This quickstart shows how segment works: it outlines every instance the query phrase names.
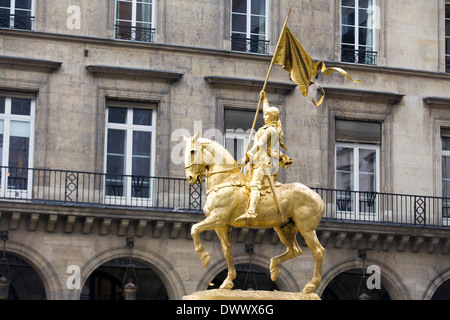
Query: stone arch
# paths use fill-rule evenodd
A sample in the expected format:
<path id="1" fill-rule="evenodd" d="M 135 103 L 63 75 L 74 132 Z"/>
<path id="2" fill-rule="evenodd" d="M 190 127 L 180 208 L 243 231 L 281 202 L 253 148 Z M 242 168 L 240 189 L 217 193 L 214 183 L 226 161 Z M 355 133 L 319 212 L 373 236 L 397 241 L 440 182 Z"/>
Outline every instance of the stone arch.
<path id="1" fill-rule="evenodd" d="M 450 280 L 450 268 L 445 271 L 441 273 L 437 276 L 430 282 L 421 299 L 426 300 L 431 300 L 431 299 L 436 291 L 445 281 Z"/>
<path id="2" fill-rule="evenodd" d="M 137 246 L 133 247 L 133 259 L 143 263 L 148 264 L 157 275 L 163 283 L 167 291 L 168 296 L 170 300 L 181 299 L 185 292 L 185 290 L 181 279 L 170 263 L 165 259 L 156 253 L 149 251 L 145 248 Z M 113 259 L 127 257 L 129 254 L 129 248 L 123 247 L 118 248 L 108 249 L 97 254 L 89 260 L 86 263 L 81 269 L 81 282 L 83 285 L 93 271 L 94 272 L 101 265 Z M 81 290 L 73 290 L 74 294 L 73 299 L 79 299 Z"/>
<path id="3" fill-rule="evenodd" d="M 208 267 L 207 271 L 199 282 L 197 286 L 196 291 L 201 291 L 206 289 L 211 280 L 221 272 L 227 268 L 226 260 L 223 258 L 218 261 L 209 267 Z M 281 272 L 279 277 L 275 282 L 281 291 L 292 292 L 297 292 L 301 291 L 298 286 L 294 278 L 288 270 L 282 265 L 280 265 Z M 246 255 L 240 255 L 233 258 L 235 265 L 240 264 L 252 264 L 263 269 L 268 269 L 268 265 L 270 258 L 260 255 L 255 254 L 250 258 L 248 254 Z"/>
<path id="4" fill-rule="evenodd" d="M 36 250 L 25 243 L 20 242 L 20 243 L 14 241 L 10 239 L 7 243 L 6 248 L 6 252 L 10 253 L 17 256 L 26 262 L 37 274 L 42 282 L 46 295 L 47 300 L 55 300 L 60 298 L 61 290 L 61 286 L 58 275 L 50 262 L 46 258 L 46 257 Z"/>
<path id="5" fill-rule="evenodd" d="M 372 259 L 366 259 L 366 266 L 375 265 L 379 266 L 381 270 L 381 284 L 389 294 L 392 300 L 409 300 L 410 296 L 406 287 L 397 273 L 385 264 L 379 261 Z M 322 282 L 316 292 L 320 297 L 328 285 L 334 278 L 343 272 L 353 269 L 361 268 L 362 264 L 361 260 L 349 259 L 333 265 L 323 272 L 322 277 Z"/>

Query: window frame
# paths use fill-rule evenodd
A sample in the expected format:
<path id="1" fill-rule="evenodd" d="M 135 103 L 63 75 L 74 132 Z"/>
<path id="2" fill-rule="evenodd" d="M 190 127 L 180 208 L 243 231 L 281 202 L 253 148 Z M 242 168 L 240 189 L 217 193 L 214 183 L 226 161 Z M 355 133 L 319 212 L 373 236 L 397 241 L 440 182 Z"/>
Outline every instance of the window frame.
<path id="1" fill-rule="evenodd" d="M 16 28 L 15 26 L 15 22 L 16 12 L 15 14 L 16 8 L 16 0 L 10 0 L 10 8 L 9 6 L 10 11 L 9 15 L 10 15 L 9 29 L 24 30 L 34 31 L 35 27 L 35 20 L 36 4 L 35 0 L 31 0 L 31 8 L 28 10 L 20 9 L 18 10 L 25 11 L 29 11 L 30 13 L 30 29 L 24 29 Z M 9 7 L 7 7 L 0 7 L 5 9 Z"/>
<path id="2" fill-rule="evenodd" d="M 450 73 L 450 30 L 448 34 L 447 33 L 447 28 L 446 26 L 448 22 L 450 25 L 450 14 L 449 14 L 448 18 L 446 14 L 447 10 L 450 12 L 450 2 L 446 2 L 444 5 L 444 44 L 445 48 L 444 52 L 445 60 L 445 71 L 446 73 Z M 449 49 L 448 51 L 446 50 Z"/>
<path id="3" fill-rule="evenodd" d="M 152 206 L 154 198 L 153 192 L 154 188 L 154 180 L 156 164 L 156 146 L 157 124 L 157 118 L 156 105 L 150 107 L 146 106 L 128 106 L 121 103 L 108 103 L 105 115 L 105 141 L 104 164 L 104 184 L 105 202 L 109 204 L 130 205 L 141 205 Z M 132 196 L 133 179 L 133 132 L 151 132 L 150 163 L 149 190 L 148 198 Z M 122 130 L 126 132 L 125 136 L 124 171 L 123 175 L 124 181 L 124 187 L 123 196 L 113 196 L 107 195 L 108 157 L 108 132 L 110 129 L 117 130 Z M 137 109 L 148 110 L 152 111 L 152 120 L 151 125 L 141 125 L 133 124 L 133 112 Z M 108 122 L 109 116 L 110 108 L 123 108 L 127 110 L 126 124 L 112 123 Z M 109 174 L 114 175 L 114 173 Z"/>
<path id="4" fill-rule="evenodd" d="M 444 178 L 444 163 L 443 158 L 447 156 L 450 160 L 450 150 L 444 150 L 443 145 L 443 138 L 450 138 L 450 135 L 441 133 L 441 146 L 440 150 L 441 158 L 441 192 L 443 204 L 443 208 L 442 217 L 444 219 L 448 219 L 445 225 L 448 225 L 448 223 L 450 219 L 450 198 L 445 197 L 444 188 L 444 181 L 450 181 L 450 175 L 448 178 Z M 444 210 L 446 210 L 447 214 L 444 213 Z"/>
<path id="5" fill-rule="evenodd" d="M 142 0 L 114 0 L 114 23 L 116 31 L 115 36 L 116 39 L 123 39 L 118 37 L 118 27 L 120 26 L 120 22 L 129 22 L 132 24 L 129 26 L 122 26 L 124 27 L 128 27 L 131 29 L 130 38 L 124 38 L 124 40 L 133 41 L 154 42 L 154 36 L 156 12 L 155 8 L 157 0 L 151 0 L 151 22 L 143 21 L 137 21 L 137 6 L 138 2 L 142 4 Z M 126 20 L 118 19 L 118 3 L 120 2 L 131 3 L 132 7 L 131 17 L 131 21 Z M 137 28 L 142 28 L 137 26 L 138 23 L 143 23 L 150 24 L 150 28 L 151 37 L 150 41 L 138 40 L 136 38 L 137 31 L 136 33 Z"/>
<path id="6" fill-rule="evenodd" d="M 34 155 L 35 129 L 36 98 L 2 95 L 0 96 L 5 98 L 5 112 L 0 114 L 0 120 L 3 120 L 3 142 L 1 163 L 0 194 L 1 198 L 31 199 L 32 195 L 32 186 Z M 27 170 L 27 184 L 26 189 L 19 189 L 11 188 L 8 181 L 12 174 L 10 164 L 10 155 L 11 125 L 11 121 L 24 122 L 29 123 L 29 146 L 27 167 L 15 168 L 17 175 L 17 171 L 22 169 Z M 13 99 L 23 99 L 30 100 L 30 115 L 22 115 L 12 114 L 11 109 Z"/>
<path id="7" fill-rule="evenodd" d="M 251 21 L 253 16 L 257 16 L 262 17 L 261 15 L 252 14 L 251 7 L 251 0 L 246 0 L 247 4 L 246 13 L 233 12 L 233 0 L 229 0 L 230 2 L 230 30 L 231 48 L 233 48 L 233 34 L 245 34 L 246 46 L 246 50 L 231 50 L 234 51 L 251 53 L 268 54 L 269 28 L 269 17 L 270 9 L 269 11 L 270 0 L 261 0 L 265 2 L 265 25 L 264 40 L 257 40 L 260 41 L 265 41 L 265 47 L 264 52 L 256 52 L 252 51 L 252 35 L 256 35 L 261 36 L 261 34 L 255 34 L 251 32 Z M 233 31 L 233 15 L 237 14 L 245 16 L 246 20 L 246 32 Z"/>
<path id="8" fill-rule="evenodd" d="M 376 151 L 375 179 L 375 191 L 364 190 L 360 190 L 359 185 L 359 178 L 358 178 L 360 173 L 359 166 L 354 166 L 357 168 L 353 172 L 353 184 L 354 188 L 350 191 L 364 192 L 368 191 L 369 192 L 380 192 L 380 146 L 375 144 L 354 143 L 348 142 L 341 142 L 337 141 L 335 148 L 335 172 L 337 172 L 337 150 L 339 147 L 343 148 L 347 148 L 357 150 L 357 152 L 353 152 L 353 164 L 359 163 L 359 150 L 361 149 L 372 150 Z M 335 187 L 337 190 L 337 177 L 335 183 Z"/>
<path id="9" fill-rule="evenodd" d="M 376 199 L 376 194 L 380 193 L 381 159 L 381 146 L 378 144 L 370 144 L 347 142 L 342 142 L 336 141 L 335 146 L 335 162 L 334 166 L 336 198 L 337 206 L 336 210 L 339 217 L 345 219 L 371 221 L 378 220 L 378 216 L 379 212 Z M 360 190 L 359 182 L 361 173 L 359 167 L 359 153 L 361 149 L 370 150 L 374 150 L 376 159 L 375 160 L 375 190 Z M 351 185 L 350 190 L 337 189 L 337 172 L 338 174 L 337 165 L 338 158 L 337 154 L 338 148 L 344 148 L 353 149 L 353 168 L 351 171 Z M 372 199 L 373 212 L 367 212 L 361 209 L 361 203 L 365 203 L 368 197 Z M 346 209 L 350 207 L 350 211 Z"/>
<path id="10" fill-rule="evenodd" d="M 249 141 L 251 129 L 246 131 L 240 130 L 227 129 L 226 131 L 225 129 L 224 140 L 224 145 L 225 147 L 235 159 L 237 161 L 238 161 L 245 157 L 245 152 Z M 231 147 L 227 145 L 227 139 L 230 139 L 234 141 L 238 140 L 243 142 L 243 149 L 241 150 L 235 150 L 233 145 L 233 152 L 231 152 L 229 147 Z M 242 153 L 242 157 L 241 158 L 237 158 L 238 153 Z M 253 143 L 255 138 L 255 134 L 253 134 L 252 139 L 252 145 Z M 255 132 L 256 134 L 256 129 Z"/>
<path id="11" fill-rule="evenodd" d="M 343 63 L 343 52 L 344 46 L 353 46 L 355 60 L 354 63 L 376 65 L 376 56 L 378 52 L 378 45 L 377 24 L 380 24 L 377 20 L 380 16 L 379 7 L 377 4 L 377 0 L 371 0 L 374 2 L 367 9 L 372 8 L 372 26 L 363 27 L 359 25 L 360 20 L 359 13 L 360 9 L 365 9 L 360 7 L 359 0 L 355 0 L 355 7 L 343 6 L 343 0 L 340 0 L 340 9 L 341 13 L 340 18 L 340 44 L 341 60 Z M 360 45 L 360 29 L 372 29 L 372 45 Z M 354 43 L 343 43 L 343 27 L 352 27 L 355 29 L 354 34 Z M 354 9 L 355 20 L 353 25 L 343 23 L 343 8 Z M 361 58 L 360 47 L 365 47 L 366 54 L 364 56 L 364 61 L 360 61 Z M 372 54 L 372 57 L 368 59 L 367 53 Z M 372 48 L 372 50 L 367 50 L 367 48 Z"/>
<path id="12" fill-rule="evenodd" d="M 249 142 L 252 124 L 256 111 L 251 109 L 238 109 L 227 107 L 223 108 L 223 116 L 224 120 L 223 129 L 223 145 L 237 161 L 242 160 L 235 157 L 239 152 L 233 148 L 233 152 L 230 151 L 230 148 L 227 144 L 227 139 L 238 140 L 243 141 L 243 149 L 240 150 L 244 159 L 247 146 Z M 242 112 L 242 117 L 250 116 L 248 126 L 250 127 L 245 130 L 242 128 L 238 128 L 232 121 L 230 122 L 234 128 L 225 129 L 231 125 L 226 123 L 226 118 L 225 114 L 227 110 L 237 112 Z M 255 139 L 257 130 L 259 129 L 258 125 L 260 126 L 264 125 L 263 116 L 262 111 L 258 114 L 256 126 L 254 130 L 251 143 L 249 148 L 251 148 Z M 244 173 L 246 170 L 244 168 Z"/>

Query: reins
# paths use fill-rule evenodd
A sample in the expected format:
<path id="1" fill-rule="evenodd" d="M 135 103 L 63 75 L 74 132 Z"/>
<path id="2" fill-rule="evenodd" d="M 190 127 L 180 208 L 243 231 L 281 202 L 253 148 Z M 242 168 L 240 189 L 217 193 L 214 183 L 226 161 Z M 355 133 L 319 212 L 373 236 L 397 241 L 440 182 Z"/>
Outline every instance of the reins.
<path id="1" fill-rule="evenodd" d="M 202 172 L 202 173 L 198 171 L 198 175 L 199 174 L 206 177 L 214 174 L 227 172 L 230 171 L 237 169 L 240 169 L 247 165 L 244 163 L 240 165 L 239 165 L 226 169 L 219 170 L 210 172 Z M 196 157 L 190 164 L 186 165 L 185 164 L 185 169 L 187 169 L 191 167 L 195 164 L 197 164 L 198 157 L 200 156 L 200 153 L 197 153 Z M 244 160 L 245 159 L 240 159 L 239 162 Z M 203 148 L 203 145 L 200 146 Z"/>
<path id="2" fill-rule="evenodd" d="M 244 162 L 243 164 L 235 166 L 231 168 L 221 170 L 213 171 L 212 172 L 208 171 L 203 174 L 205 176 L 213 175 L 214 174 L 226 172 L 231 171 L 237 169 L 239 169 L 245 166 L 246 165 Z"/>

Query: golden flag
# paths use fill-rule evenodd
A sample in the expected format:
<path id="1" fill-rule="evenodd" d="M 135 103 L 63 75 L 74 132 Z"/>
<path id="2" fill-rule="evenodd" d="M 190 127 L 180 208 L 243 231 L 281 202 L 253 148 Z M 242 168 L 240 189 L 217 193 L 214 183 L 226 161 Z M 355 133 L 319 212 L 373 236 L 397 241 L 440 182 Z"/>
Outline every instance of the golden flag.
<path id="1" fill-rule="evenodd" d="M 281 66 L 290 73 L 291 79 L 298 85 L 300 90 L 304 96 L 307 96 L 309 88 L 312 84 L 318 85 L 322 91 L 323 94 L 318 103 L 316 103 L 313 98 L 312 101 L 316 107 L 320 106 L 322 104 L 325 94 L 324 89 L 318 84 L 312 81 L 311 79 L 316 76 L 319 70 L 323 73 L 328 76 L 335 71 L 340 73 L 353 82 L 360 82 L 360 80 L 354 80 L 349 76 L 347 72 L 340 68 L 334 67 L 326 67 L 323 61 L 314 61 L 304 49 L 299 42 L 287 27 L 285 26 L 280 37 L 273 59 L 273 63 Z"/>

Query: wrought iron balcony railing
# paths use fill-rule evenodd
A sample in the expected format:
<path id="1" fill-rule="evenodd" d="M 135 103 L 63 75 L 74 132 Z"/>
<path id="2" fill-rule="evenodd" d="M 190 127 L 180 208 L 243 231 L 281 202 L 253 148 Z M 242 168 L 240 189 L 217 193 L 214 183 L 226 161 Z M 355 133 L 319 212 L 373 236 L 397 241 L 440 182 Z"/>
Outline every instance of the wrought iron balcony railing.
<path id="1" fill-rule="evenodd" d="M 377 59 L 377 51 L 358 50 L 342 48 L 341 51 L 341 61 L 344 62 L 363 64 L 372 65 L 376 65 Z"/>
<path id="2" fill-rule="evenodd" d="M 256 39 L 252 39 L 236 37 L 231 37 L 231 50 L 234 51 L 250 52 L 253 53 L 268 54 L 268 51 L 269 41 Z"/>
<path id="3" fill-rule="evenodd" d="M 36 17 L 24 15 L 1 14 L 0 14 L 0 28 L 18 29 L 23 30 L 33 30 L 33 26 L 35 18 Z"/>
<path id="4" fill-rule="evenodd" d="M 450 227 L 450 198 L 414 195 L 384 193 L 340 190 L 319 188 L 314 188 L 321 196 L 326 205 L 326 209 L 323 219 L 333 221 L 343 221 L 360 222 L 391 225 L 403 225 L 441 227 Z"/>
<path id="5" fill-rule="evenodd" d="M 202 186 L 198 184 L 190 185 L 185 178 L 150 177 L 144 176 L 123 175 L 61 170 L 0 167 L 0 199 L 23 201 L 37 203 L 48 203 L 77 205 L 137 207 L 170 210 L 175 211 L 202 212 Z"/>
<path id="6" fill-rule="evenodd" d="M 115 25 L 115 38 L 117 39 L 137 41 L 146 42 L 154 42 L 154 38 L 155 28 L 149 28 L 135 27 L 124 25 Z"/>
<path id="7" fill-rule="evenodd" d="M 150 208 L 154 210 L 164 210 L 201 213 L 205 196 L 201 184 L 190 185 L 185 178 L 152 177 L 127 175 L 118 175 L 77 171 L 0 167 L 0 200 L 84 206 Z M 341 190 L 321 188 L 313 188 L 324 200 L 326 208 L 323 218 L 324 221 L 337 221 L 367 223 L 383 225 L 450 228 L 450 198 L 427 196 Z"/>

